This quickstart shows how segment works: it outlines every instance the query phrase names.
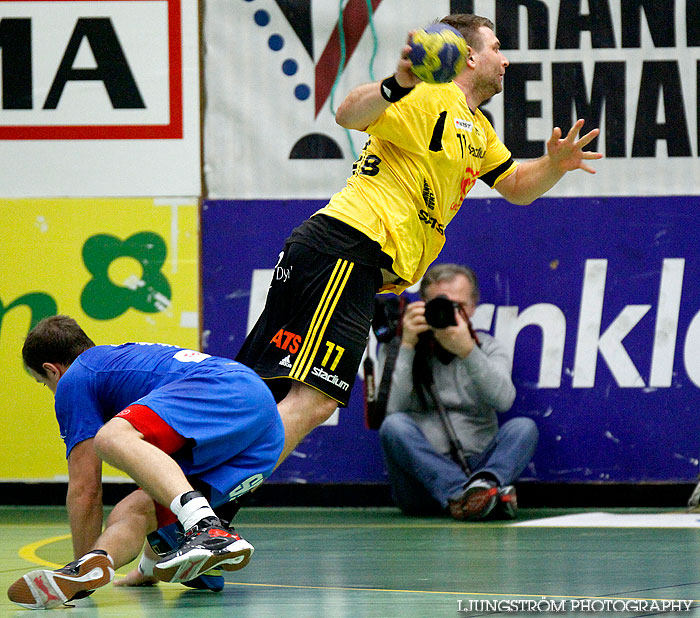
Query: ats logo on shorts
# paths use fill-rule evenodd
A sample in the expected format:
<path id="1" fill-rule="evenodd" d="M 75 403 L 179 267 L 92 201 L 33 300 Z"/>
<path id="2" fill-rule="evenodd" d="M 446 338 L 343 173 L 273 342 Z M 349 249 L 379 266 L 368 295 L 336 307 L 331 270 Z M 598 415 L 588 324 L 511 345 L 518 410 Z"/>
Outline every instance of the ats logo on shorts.
<path id="1" fill-rule="evenodd" d="M 294 355 L 299 349 L 302 341 L 300 336 L 288 331 L 280 329 L 271 340 L 273 344 L 280 349 L 285 350 Z"/>
<path id="2" fill-rule="evenodd" d="M 183 139 L 182 90 L 181 0 L 47 0 L 40 2 L 29 0 L 0 0 L 0 58 L 2 74 L 0 105 L 0 139 L 32 140 L 49 139 Z"/>

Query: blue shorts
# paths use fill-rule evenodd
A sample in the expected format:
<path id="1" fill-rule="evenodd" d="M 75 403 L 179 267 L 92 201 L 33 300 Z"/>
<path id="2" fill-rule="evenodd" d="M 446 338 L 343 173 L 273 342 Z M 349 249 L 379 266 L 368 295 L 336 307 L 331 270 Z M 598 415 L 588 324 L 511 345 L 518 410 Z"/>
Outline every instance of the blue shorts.
<path id="1" fill-rule="evenodd" d="M 202 366 L 200 370 L 158 387 L 134 403 L 149 407 L 180 435 L 187 439 L 189 445 L 173 454 L 185 474 L 202 480 L 212 488 L 212 505 L 222 504 L 250 490 L 271 474 L 282 450 L 284 442 L 284 432 L 275 401 L 269 389 L 256 374 L 246 367 L 236 364 L 227 368 Z"/>

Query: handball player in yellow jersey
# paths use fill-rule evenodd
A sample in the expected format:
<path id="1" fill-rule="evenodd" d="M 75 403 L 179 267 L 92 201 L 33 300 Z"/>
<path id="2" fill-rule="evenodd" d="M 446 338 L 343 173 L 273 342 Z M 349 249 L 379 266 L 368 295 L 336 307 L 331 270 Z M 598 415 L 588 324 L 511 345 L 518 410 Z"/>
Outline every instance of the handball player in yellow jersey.
<path id="1" fill-rule="evenodd" d="M 567 172 L 579 169 L 595 174 L 586 161 L 601 158 L 601 154 L 582 150 L 600 133 L 597 128 L 578 139 L 584 120 L 578 120 L 564 138 L 560 129 L 554 127 L 544 157 L 520 163 L 515 161 L 478 106 L 501 90 L 508 61 L 501 51 L 491 20 L 470 14 L 453 14 L 441 20 L 459 30 L 468 42 L 467 66 L 451 83 L 424 84 L 410 71 L 409 45 L 404 46 L 395 73 L 384 80 L 355 87 L 337 109 L 336 120 L 343 127 L 366 132 L 370 136 L 344 188 L 332 197 L 329 203 L 292 232 L 280 254 L 263 313 L 236 358 L 257 371 L 275 394 L 285 430 L 285 444 L 279 464 L 314 427 L 328 419 L 338 405 L 346 406 L 370 330 L 375 294 L 380 291 L 399 293 L 419 280 L 441 251 L 447 227 L 478 178 L 515 204 L 527 205 L 553 187 Z"/>

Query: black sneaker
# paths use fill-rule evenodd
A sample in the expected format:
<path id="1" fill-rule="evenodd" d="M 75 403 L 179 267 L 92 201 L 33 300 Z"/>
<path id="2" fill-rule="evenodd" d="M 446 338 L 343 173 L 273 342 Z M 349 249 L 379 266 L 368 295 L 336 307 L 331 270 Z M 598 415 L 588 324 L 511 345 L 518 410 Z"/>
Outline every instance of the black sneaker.
<path id="1" fill-rule="evenodd" d="M 216 567 L 228 571 L 240 570 L 248 564 L 254 551 L 253 546 L 242 538 L 232 529 L 225 528 L 217 519 L 214 523 L 205 520 L 186 531 L 183 541 L 178 548 L 162 557 L 154 567 L 154 576 L 164 582 L 183 582 L 192 580 Z"/>
<path id="2" fill-rule="evenodd" d="M 95 550 L 57 570 L 35 570 L 25 575 L 12 584 L 8 590 L 8 598 L 15 603 L 30 609 L 48 609 L 57 607 L 72 600 L 86 597 L 96 589 L 109 583 L 114 577 L 113 561 L 103 550 Z"/>
<path id="3" fill-rule="evenodd" d="M 448 504 L 450 512 L 453 518 L 460 520 L 476 520 L 485 518 L 494 508 L 498 500 L 499 489 L 496 484 L 483 478 L 478 478 L 469 484 L 462 496 L 454 500 L 449 500 Z"/>
<path id="4" fill-rule="evenodd" d="M 178 548 L 182 536 L 178 531 L 178 524 L 174 523 L 161 528 L 154 532 L 149 534 L 147 539 L 152 549 L 159 557 L 163 557 Z M 207 589 L 216 592 L 223 590 L 225 582 L 221 569 L 216 568 L 190 580 L 181 582 L 185 586 L 197 589 Z"/>

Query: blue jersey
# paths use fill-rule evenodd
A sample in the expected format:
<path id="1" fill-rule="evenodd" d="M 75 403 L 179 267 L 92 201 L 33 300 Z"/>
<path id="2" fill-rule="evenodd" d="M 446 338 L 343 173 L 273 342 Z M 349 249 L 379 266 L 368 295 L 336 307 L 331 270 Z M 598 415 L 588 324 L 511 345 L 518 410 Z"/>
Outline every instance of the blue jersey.
<path id="1" fill-rule="evenodd" d="M 186 474 L 196 476 L 225 493 L 246 478 L 256 473 L 270 474 L 283 446 L 283 430 L 275 402 L 268 388 L 252 370 L 235 361 L 163 344 L 129 343 L 121 345 L 96 346 L 82 353 L 59 380 L 55 395 L 55 410 L 68 455 L 76 444 L 94 437 L 104 423 L 134 402 L 149 407 L 179 434 L 190 440 L 193 447 L 173 455 Z"/>

